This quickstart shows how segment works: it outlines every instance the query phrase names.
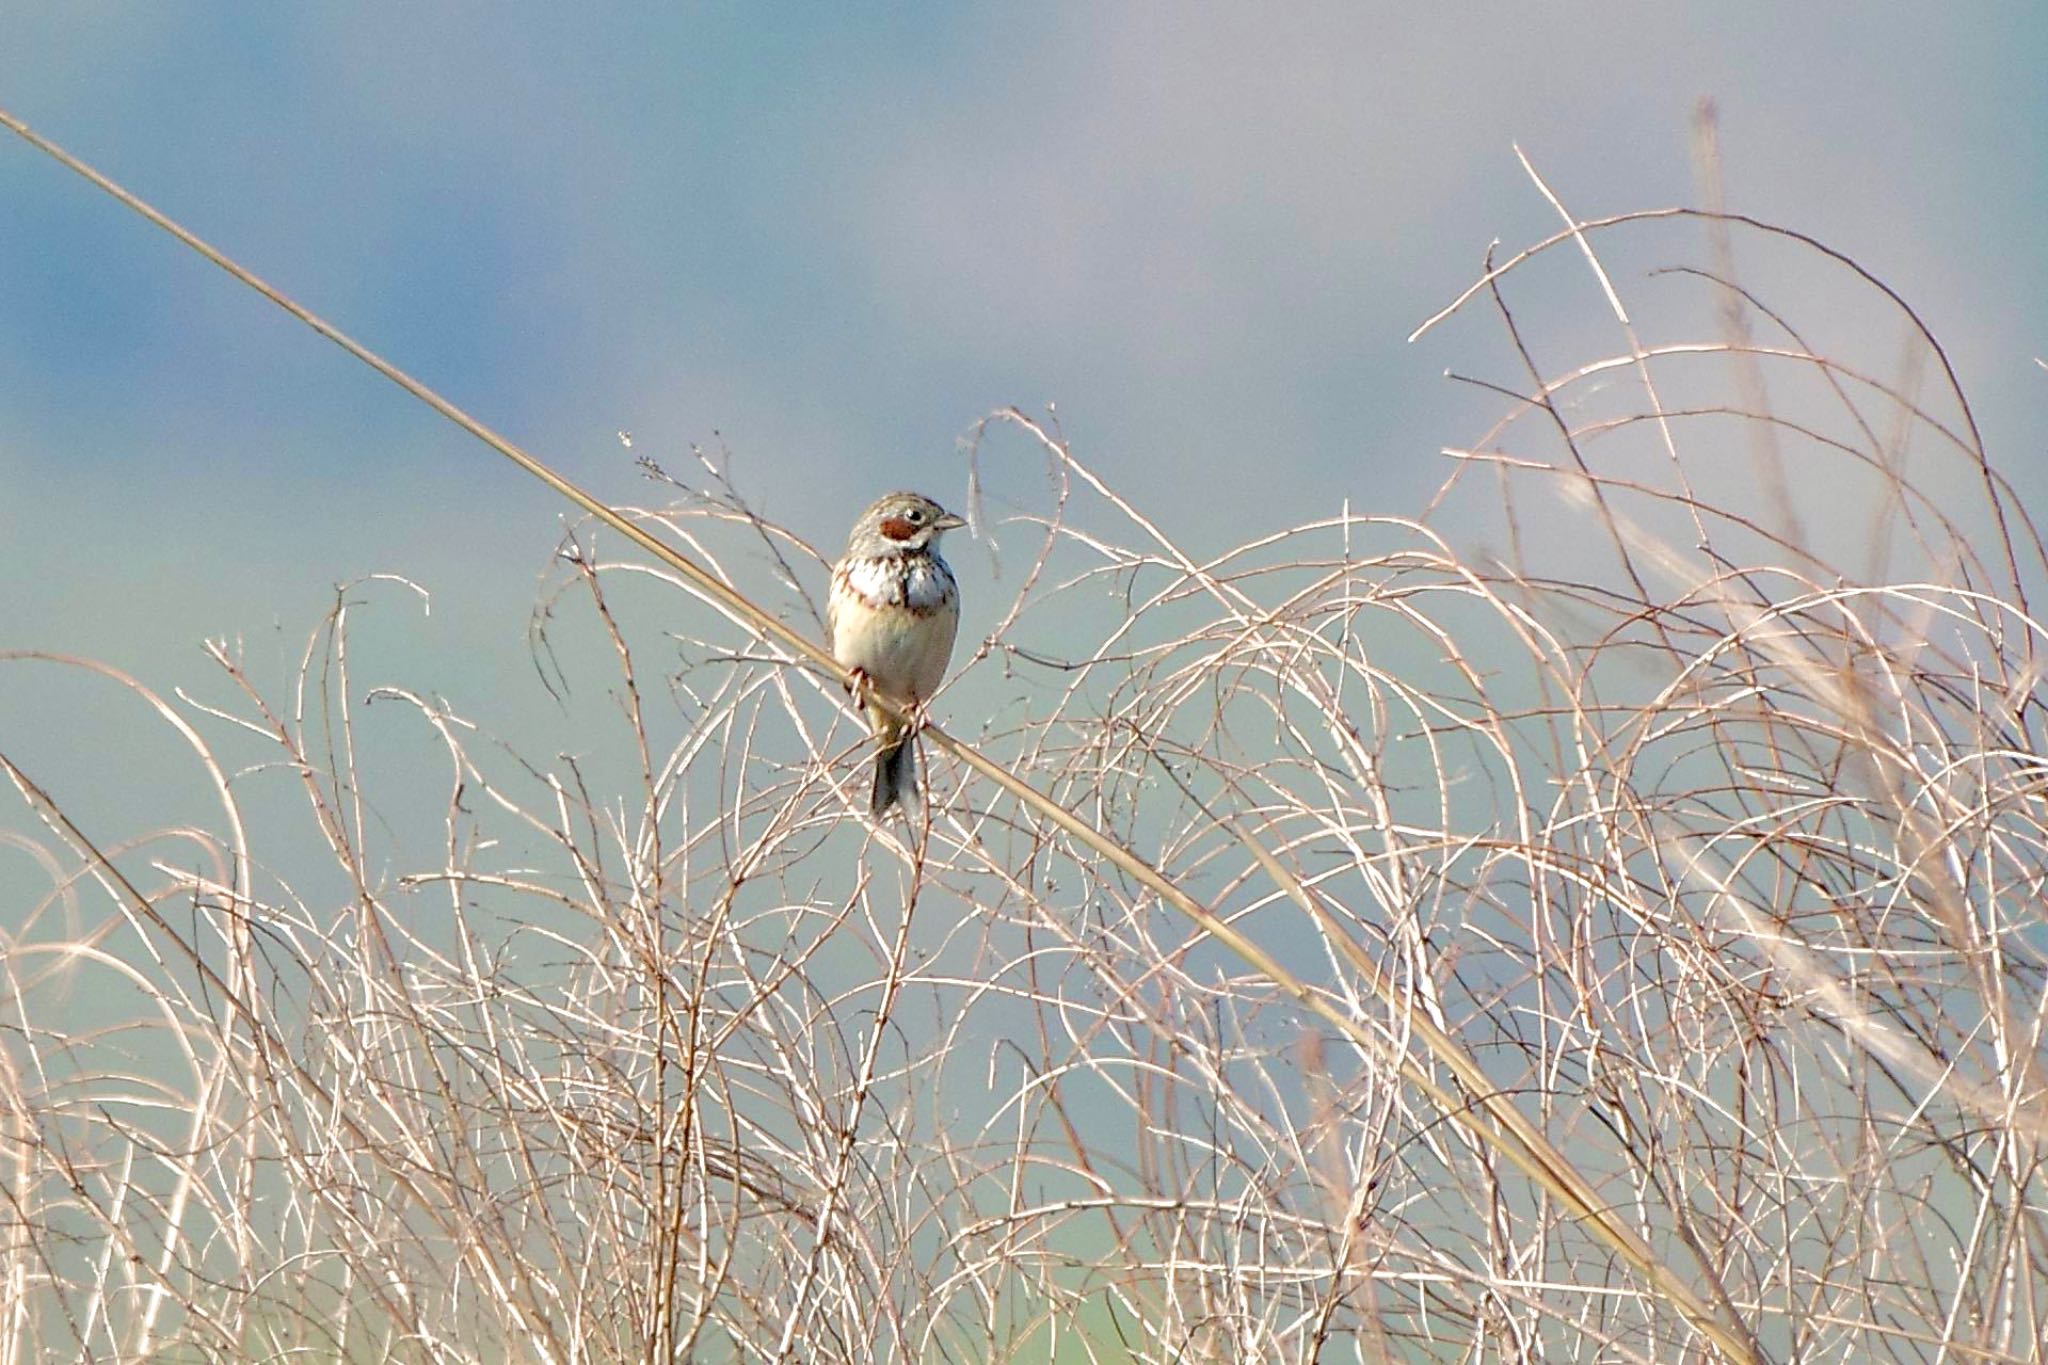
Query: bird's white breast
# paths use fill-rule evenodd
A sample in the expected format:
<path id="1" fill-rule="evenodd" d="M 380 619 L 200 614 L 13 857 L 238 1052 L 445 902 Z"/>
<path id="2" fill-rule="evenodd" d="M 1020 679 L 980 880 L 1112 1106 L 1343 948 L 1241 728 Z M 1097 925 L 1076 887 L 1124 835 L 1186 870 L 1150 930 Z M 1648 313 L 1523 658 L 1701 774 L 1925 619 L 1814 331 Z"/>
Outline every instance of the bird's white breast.
<path id="1" fill-rule="evenodd" d="M 908 559 L 855 560 L 842 566 L 845 592 L 835 589 L 831 604 L 831 643 L 835 657 L 848 666 L 862 670 L 885 693 L 915 701 L 929 697 L 942 682 L 958 626 L 958 601 L 950 571 L 935 557 L 916 556 Z"/>

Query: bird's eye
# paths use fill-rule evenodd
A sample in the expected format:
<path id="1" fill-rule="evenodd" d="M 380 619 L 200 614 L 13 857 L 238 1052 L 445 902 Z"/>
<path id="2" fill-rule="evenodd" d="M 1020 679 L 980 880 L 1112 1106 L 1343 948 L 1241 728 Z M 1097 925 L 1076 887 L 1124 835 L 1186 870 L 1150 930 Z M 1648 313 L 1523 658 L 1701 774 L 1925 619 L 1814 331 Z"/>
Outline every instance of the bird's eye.
<path id="1" fill-rule="evenodd" d="M 926 514 L 922 508 L 912 507 L 905 512 L 906 520 L 910 520 L 913 524 L 923 522 Z"/>

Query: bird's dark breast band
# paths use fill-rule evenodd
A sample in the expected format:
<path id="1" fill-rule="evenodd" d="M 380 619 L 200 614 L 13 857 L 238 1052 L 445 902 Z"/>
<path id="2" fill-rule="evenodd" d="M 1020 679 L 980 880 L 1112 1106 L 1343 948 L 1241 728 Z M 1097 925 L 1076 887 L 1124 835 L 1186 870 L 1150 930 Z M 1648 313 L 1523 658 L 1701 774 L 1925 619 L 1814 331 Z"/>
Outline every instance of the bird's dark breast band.
<path id="1" fill-rule="evenodd" d="M 904 610 L 919 618 L 927 618 L 946 608 L 957 588 L 950 570 L 934 556 L 920 555 L 876 558 L 842 566 L 844 584 L 849 594 L 870 610 Z"/>

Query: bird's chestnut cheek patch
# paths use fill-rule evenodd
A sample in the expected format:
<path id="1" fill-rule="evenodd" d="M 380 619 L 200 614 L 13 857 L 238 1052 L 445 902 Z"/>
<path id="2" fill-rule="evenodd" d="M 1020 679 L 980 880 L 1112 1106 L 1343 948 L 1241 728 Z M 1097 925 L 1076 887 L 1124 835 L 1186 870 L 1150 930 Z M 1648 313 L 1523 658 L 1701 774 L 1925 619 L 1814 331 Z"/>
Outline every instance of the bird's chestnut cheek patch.
<path id="1" fill-rule="evenodd" d="M 890 540 L 900 542 L 910 540 L 916 531 L 911 521 L 901 518 L 886 518 L 880 524 L 879 528 L 881 535 Z"/>

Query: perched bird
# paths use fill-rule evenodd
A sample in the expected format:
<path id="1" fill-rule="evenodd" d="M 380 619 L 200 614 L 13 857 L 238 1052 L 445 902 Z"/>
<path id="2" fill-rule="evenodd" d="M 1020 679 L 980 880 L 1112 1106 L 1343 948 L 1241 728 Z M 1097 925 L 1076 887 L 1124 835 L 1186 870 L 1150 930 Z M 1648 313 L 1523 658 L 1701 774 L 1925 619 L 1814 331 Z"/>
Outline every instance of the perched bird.
<path id="1" fill-rule="evenodd" d="M 845 552 L 833 567 L 826 613 L 827 643 L 834 657 L 853 672 L 857 700 L 871 690 L 910 708 L 920 705 L 934 693 L 945 675 L 960 618 L 957 582 L 936 548 L 940 535 L 967 523 L 931 500 L 913 492 L 893 492 L 876 501 L 856 520 Z M 914 793 L 913 758 L 908 725 L 872 704 L 866 707 L 878 743 L 870 810 L 878 817 Z"/>

